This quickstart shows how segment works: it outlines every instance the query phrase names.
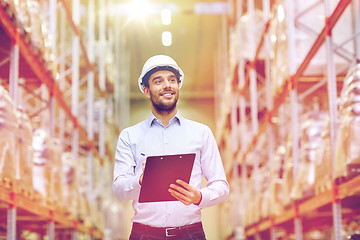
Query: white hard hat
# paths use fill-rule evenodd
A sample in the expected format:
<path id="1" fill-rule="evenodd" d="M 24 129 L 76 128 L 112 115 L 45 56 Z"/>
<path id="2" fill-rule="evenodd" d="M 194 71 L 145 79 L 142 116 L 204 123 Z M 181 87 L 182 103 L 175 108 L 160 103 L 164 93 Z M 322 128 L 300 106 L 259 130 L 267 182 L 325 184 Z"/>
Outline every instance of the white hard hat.
<path id="1" fill-rule="evenodd" d="M 157 67 L 164 67 L 168 66 L 172 68 L 178 72 L 179 74 L 179 88 L 181 88 L 183 81 L 184 77 L 184 73 L 183 72 L 180 68 L 175 61 L 175 60 L 168 56 L 164 55 L 156 55 L 151 57 L 145 62 L 145 63 L 142 69 L 141 75 L 138 79 L 138 84 L 141 91 L 142 92 L 143 92 L 144 86 L 143 82 L 143 78 L 148 72 Z"/>

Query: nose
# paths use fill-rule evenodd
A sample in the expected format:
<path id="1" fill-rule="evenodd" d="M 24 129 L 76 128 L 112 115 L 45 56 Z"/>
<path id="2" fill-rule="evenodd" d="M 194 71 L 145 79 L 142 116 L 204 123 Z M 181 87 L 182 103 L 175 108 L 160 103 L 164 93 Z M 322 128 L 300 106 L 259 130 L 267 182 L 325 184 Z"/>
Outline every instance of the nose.
<path id="1" fill-rule="evenodd" d="M 163 83 L 164 88 L 170 87 L 170 81 L 166 79 L 165 79 Z"/>

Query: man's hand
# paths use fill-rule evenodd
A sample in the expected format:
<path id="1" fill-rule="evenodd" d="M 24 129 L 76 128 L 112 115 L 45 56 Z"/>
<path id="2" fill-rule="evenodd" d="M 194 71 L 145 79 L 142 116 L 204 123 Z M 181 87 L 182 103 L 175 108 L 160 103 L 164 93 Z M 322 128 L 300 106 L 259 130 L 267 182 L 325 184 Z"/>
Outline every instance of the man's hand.
<path id="1" fill-rule="evenodd" d="M 176 183 L 182 186 L 175 185 L 177 184 L 172 184 L 171 183 L 169 190 L 168 190 L 171 194 L 174 197 L 181 202 L 186 205 L 195 204 L 197 205 L 201 203 L 202 196 L 201 192 L 196 188 L 192 186 L 181 180 L 176 180 Z"/>
<path id="2" fill-rule="evenodd" d="M 143 177 L 143 175 L 146 163 L 146 158 L 142 164 L 142 168 L 143 172 L 140 176 L 139 180 L 139 184 L 142 185 Z"/>

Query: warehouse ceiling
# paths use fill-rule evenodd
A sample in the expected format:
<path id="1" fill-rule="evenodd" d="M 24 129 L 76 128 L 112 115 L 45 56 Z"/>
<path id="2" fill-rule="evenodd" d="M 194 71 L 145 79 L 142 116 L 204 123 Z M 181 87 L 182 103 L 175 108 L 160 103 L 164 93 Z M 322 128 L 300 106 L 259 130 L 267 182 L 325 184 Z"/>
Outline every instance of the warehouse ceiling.
<path id="1" fill-rule="evenodd" d="M 214 63 L 216 58 L 219 41 L 222 29 L 222 24 L 227 22 L 227 16 L 220 13 L 226 11 L 223 7 L 229 4 L 225 1 L 222 2 L 209 0 L 205 2 L 192 0 L 180 1 L 163 1 L 147 0 L 148 5 L 147 9 L 151 12 L 147 14 L 141 14 L 141 10 L 137 11 L 141 18 L 133 17 L 128 10 L 125 15 L 120 11 L 116 11 L 121 14 L 120 21 L 116 26 L 120 27 L 121 31 L 126 37 L 126 49 L 130 55 L 130 80 L 131 98 L 137 99 L 142 97 L 137 85 L 137 79 L 140 74 L 144 62 L 151 56 L 157 54 L 164 54 L 172 56 L 177 62 L 184 72 L 185 77 L 183 87 L 181 91 L 182 98 L 199 99 L 204 99 L 213 98 L 214 86 Z M 167 8 L 171 10 L 172 14 L 171 24 L 166 26 L 161 23 L 160 8 Z M 162 31 L 170 31 L 172 34 L 172 46 L 163 46 L 162 41 Z M 123 1 L 114 5 L 114 9 L 124 8 L 132 1 Z"/>

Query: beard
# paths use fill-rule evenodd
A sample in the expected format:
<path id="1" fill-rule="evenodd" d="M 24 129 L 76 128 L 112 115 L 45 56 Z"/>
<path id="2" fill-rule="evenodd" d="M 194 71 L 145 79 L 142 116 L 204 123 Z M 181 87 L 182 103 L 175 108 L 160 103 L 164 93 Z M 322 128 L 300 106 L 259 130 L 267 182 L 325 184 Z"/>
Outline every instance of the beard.
<path id="1" fill-rule="evenodd" d="M 153 105 L 155 110 L 160 114 L 168 114 L 172 112 L 176 107 L 179 95 L 177 94 L 179 93 L 174 92 L 175 98 L 174 98 L 170 101 L 165 101 L 161 100 L 159 96 L 157 96 L 150 91 L 150 98 L 152 105 Z"/>

